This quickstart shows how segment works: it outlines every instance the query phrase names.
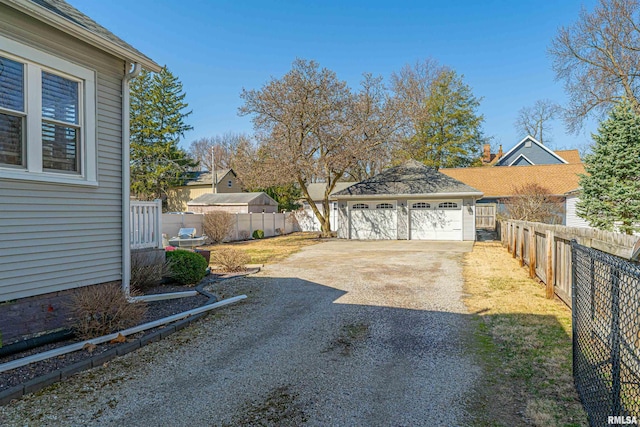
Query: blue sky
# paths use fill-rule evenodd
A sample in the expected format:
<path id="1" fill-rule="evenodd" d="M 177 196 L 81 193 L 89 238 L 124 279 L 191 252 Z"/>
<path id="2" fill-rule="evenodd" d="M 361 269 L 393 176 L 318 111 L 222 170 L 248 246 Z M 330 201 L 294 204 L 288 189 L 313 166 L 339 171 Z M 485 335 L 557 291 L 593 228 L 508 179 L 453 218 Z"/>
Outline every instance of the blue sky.
<path id="1" fill-rule="evenodd" d="M 185 148 L 195 139 L 230 132 L 252 132 L 251 118 L 237 116 L 241 89 L 259 89 L 272 77 L 280 77 L 288 71 L 294 58 L 312 59 L 335 72 L 353 88 L 357 87 L 364 71 L 387 78 L 403 66 L 430 57 L 462 74 L 476 96 L 482 98 L 480 111 L 485 117 L 484 132 L 507 149 L 524 137 L 515 130 L 513 124 L 520 108 L 532 105 L 536 100 L 546 98 L 562 104 L 567 100 L 562 83 L 555 81 L 547 49 L 558 28 L 576 22 L 581 6 L 592 10 L 596 0 L 530 1 L 421 1 L 396 3 L 377 1 L 259 1 L 67 0 L 77 8 L 161 64 L 167 66 L 182 82 L 192 114 L 187 120 L 195 129 L 187 133 L 182 143 Z M 577 148 L 589 143 L 597 125 L 590 123 L 580 135 L 567 134 L 562 122 L 553 122 L 553 140 L 549 145 L 556 149 Z"/>

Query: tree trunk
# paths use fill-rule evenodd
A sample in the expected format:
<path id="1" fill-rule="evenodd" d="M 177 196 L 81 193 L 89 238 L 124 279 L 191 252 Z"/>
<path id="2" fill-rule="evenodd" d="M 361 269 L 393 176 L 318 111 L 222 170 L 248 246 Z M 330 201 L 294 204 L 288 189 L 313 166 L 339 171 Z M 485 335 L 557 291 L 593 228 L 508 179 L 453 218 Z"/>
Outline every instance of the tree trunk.
<path id="1" fill-rule="evenodd" d="M 330 210 L 330 206 L 329 201 L 326 195 L 322 203 L 323 211 L 322 219 L 320 217 L 321 229 L 321 233 L 322 237 L 331 237 Z"/>

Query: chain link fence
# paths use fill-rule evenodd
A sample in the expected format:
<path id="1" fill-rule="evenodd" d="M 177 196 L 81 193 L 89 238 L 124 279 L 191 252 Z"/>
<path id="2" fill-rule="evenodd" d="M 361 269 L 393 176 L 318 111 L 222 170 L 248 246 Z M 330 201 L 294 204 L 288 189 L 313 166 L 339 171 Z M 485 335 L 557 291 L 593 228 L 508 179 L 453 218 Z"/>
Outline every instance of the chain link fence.
<path id="1" fill-rule="evenodd" d="M 572 291 L 573 325 L 573 367 L 575 384 L 593 427 L 611 424 L 611 417 L 621 417 L 634 416 L 640 418 L 640 266 L 624 259 L 582 246 L 572 241 L 573 270 Z"/>

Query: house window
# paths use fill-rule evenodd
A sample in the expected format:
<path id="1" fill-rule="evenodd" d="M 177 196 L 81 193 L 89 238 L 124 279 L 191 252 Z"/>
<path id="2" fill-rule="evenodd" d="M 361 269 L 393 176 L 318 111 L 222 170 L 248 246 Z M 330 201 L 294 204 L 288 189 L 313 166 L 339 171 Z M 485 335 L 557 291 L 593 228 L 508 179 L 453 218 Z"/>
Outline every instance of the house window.
<path id="1" fill-rule="evenodd" d="M 364 203 L 357 203 L 352 206 L 352 209 L 356 210 L 365 209 L 369 209 L 369 205 Z"/>
<path id="2" fill-rule="evenodd" d="M 458 208 L 458 204 L 453 202 L 441 202 L 443 203 L 439 203 L 438 208 L 441 209 L 456 209 Z"/>
<path id="3" fill-rule="evenodd" d="M 412 209 L 430 209 L 431 207 L 432 206 L 428 203 L 423 202 L 419 202 L 417 203 L 413 203 L 412 205 Z"/>
<path id="4" fill-rule="evenodd" d="M 228 186 L 229 188 L 232 187 L 233 183 L 232 180 L 228 180 Z"/>
<path id="5" fill-rule="evenodd" d="M 5 178 L 54 182 L 64 184 L 97 185 L 95 127 L 95 72 L 52 55 L 0 36 L 0 135 L 0 178 Z"/>
<path id="6" fill-rule="evenodd" d="M 381 203 L 376 205 L 376 209 L 393 209 L 393 204 L 389 203 Z"/>

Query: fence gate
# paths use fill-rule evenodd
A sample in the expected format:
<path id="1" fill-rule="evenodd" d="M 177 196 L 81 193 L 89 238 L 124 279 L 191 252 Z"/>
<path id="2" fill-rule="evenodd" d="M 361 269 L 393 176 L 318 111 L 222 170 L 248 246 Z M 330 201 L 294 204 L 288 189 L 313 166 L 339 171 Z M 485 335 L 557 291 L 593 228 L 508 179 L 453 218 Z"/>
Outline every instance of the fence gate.
<path id="1" fill-rule="evenodd" d="M 592 426 L 611 425 L 609 417 L 637 417 L 640 421 L 640 266 L 624 259 L 582 246 L 572 241 L 572 275 L 573 359 L 574 381 Z"/>
<path id="2" fill-rule="evenodd" d="M 497 204 L 476 204 L 476 229 L 486 229 L 495 230 L 496 226 L 496 212 Z"/>

